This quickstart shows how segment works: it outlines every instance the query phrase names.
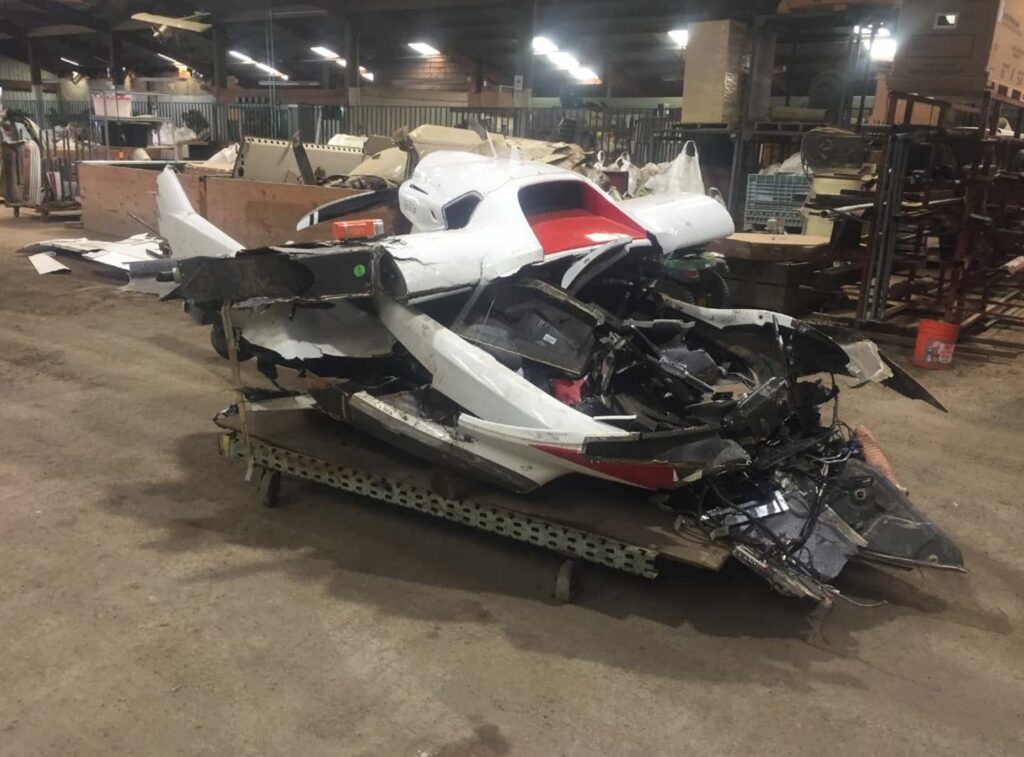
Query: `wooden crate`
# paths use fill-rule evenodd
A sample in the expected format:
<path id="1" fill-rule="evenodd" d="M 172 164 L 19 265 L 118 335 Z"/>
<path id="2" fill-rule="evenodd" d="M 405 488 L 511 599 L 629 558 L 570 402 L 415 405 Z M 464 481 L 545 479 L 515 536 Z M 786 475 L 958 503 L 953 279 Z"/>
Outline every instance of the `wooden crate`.
<path id="1" fill-rule="evenodd" d="M 294 228 L 301 216 L 322 204 L 359 193 L 363 190 L 261 182 L 186 173 L 178 175 L 186 194 L 196 211 L 248 248 L 294 241 L 311 241 L 331 238 L 331 225 L 325 224 L 298 232 Z M 158 225 L 155 197 L 158 171 L 114 165 L 81 163 L 80 170 L 83 227 L 86 232 L 121 237 L 144 232 L 145 227 L 131 218 L 130 213 L 155 229 Z M 360 213 L 358 217 L 383 219 L 386 233 L 392 233 L 401 219 L 396 209 Z"/>
<path id="2" fill-rule="evenodd" d="M 147 231 L 146 226 L 156 228 L 158 223 L 155 199 L 157 171 L 146 169 L 82 162 L 79 166 L 79 181 L 83 228 L 87 231 L 121 238 Z M 200 176 L 180 175 L 180 179 L 186 195 L 194 207 L 201 212 Z M 140 219 L 145 225 L 133 219 L 132 214 Z"/>

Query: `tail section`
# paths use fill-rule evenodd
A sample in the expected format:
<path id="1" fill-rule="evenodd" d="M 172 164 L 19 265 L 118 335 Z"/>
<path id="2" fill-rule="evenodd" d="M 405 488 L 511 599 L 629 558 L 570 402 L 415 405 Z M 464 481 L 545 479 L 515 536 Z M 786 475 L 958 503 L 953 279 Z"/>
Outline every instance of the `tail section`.
<path id="1" fill-rule="evenodd" d="M 157 180 L 157 203 L 160 235 L 168 242 L 173 258 L 184 258 L 200 256 L 221 257 L 231 257 L 244 246 L 198 214 L 191 205 L 174 171 L 169 166 L 162 171 Z"/>

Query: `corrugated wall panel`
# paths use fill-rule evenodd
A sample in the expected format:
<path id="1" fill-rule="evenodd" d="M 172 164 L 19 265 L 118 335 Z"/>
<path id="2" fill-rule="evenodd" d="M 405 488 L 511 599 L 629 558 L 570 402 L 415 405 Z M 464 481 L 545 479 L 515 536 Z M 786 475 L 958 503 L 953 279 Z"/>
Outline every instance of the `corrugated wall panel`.
<path id="1" fill-rule="evenodd" d="M 19 81 L 30 82 L 31 77 L 29 65 L 20 61 L 9 58 L 4 56 L 0 56 L 0 80 Z M 56 79 L 55 75 L 47 71 L 43 71 L 42 74 L 44 80 L 52 81 Z"/>

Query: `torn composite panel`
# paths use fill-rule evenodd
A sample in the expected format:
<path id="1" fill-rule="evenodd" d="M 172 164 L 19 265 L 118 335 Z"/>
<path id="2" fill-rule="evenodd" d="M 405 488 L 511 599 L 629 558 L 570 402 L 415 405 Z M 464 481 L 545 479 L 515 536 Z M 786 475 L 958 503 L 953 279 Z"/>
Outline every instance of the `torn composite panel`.
<path id="1" fill-rule="evenodd" d="M 156 196 L 159 232 L 168 244 L 173 256 L 178 259 L 201 256 L 214 257 L 231 256 L 244 247 L 194 210 L 181 184 L 173 170 L 168 165 L 157 178 L 157 192 Z"/>
<path id="2" fill-rule="evenodd" d="M 454 329 L 460 336 L 486 350 L 507 366 L 517 369 L 524 358 L 562 370 L 576 377 L 582 376 L 595 342 L 594 327 L 604 322 L 600 309 L 588 308 L 554 287 L 536 280 L 525 280 L 494 288 L 488 288 L 468 306 L 468 310 Z"/>
<path id="3" fill-rule="evenodd" d="M 662 300 L 673 309 L 694 320 L 693 336 L 699 340 L 719 343 L 732 351 L 769 369 L 769 373 L 784 374 L 790 369 L 801 375 L 828 373 L 851 376 L 860 381 L 879 383 L 908 398 L 921 400 L 944 412 L 945 408 L 925 387 L 878 349 L 876 345 L 865 340 L 842 345 L 806 323 L 784 314 L 754 309 L 724 309 L 706 308 L 661 296 Z M 788 367 L 784 355 L 794 364 Z M 786 346 L 784 351 L 780 345 L 783 341 Z"/>
<path id="4" fill-rule="evenodd" d="M 180 284 L 166 296 L 170 299 L 183 299 L 203 304 L 252 303 L 279 301 L 325 301 L 371 296 L 379 289 L 380 261 L 383 249 L 380 245 L 326 245 L 290 248 L 268 248 L 241 251 L 237 256 L 218 258 L 202 257 L 183 260 L 176 265 L 175 278 Z"/>
<path id="5" fill-rule="evenodd" d="M 22 251 L 34 253 L 47 252 L 71 255 L 128 272 L 131 263 L 151 261 L 167 257 L 166 249 L 159 238 L 147 233 L 141 233 L 119 241 L 106 241 L 81 238 L 48 240 L 25 246 Z"/>
<path id="6" fill-rule="evenodd" d="M 640 454 L 626 460 L 584 453 L 588 445 L 616 444 L 618 450 L 638 441 L 634 435 L 623 435 L 613 428 L 614 436 L 592 437 L 584 433 L 513 426 L 485 421 L 467 414 L 458 415 L 453 424 L 429 417 L 417 393 L 408 391 L 378 396 L 346 386 L 317 379 L 311 383 L 310 392 L 323 412 L 358 428 L 381 440 L 434 463 L 521 493 L 527 493 L 570 473 L 581 473 L 641 488 L 675 488 L 712 463 L 711 446 L 729 444 L 746 459 L 739 446 L 720 440 L 683 441 L 669 460 L 641 459 Z"/>
<path id="7" fill-rule="evenodd" d="M 287 304 L 276 304 L 248 309 L 235 309 L 232 317 L 235 326 L 240 329 L 242 338 L 251 344 L 274 351 L 285 360 L 314 360 L 325 357 L 369 358 L 389 355 L 395 344 L 395 340 L 378 319 L 350 302 L 338 301 L 327 307 L 297 307 Z"/>

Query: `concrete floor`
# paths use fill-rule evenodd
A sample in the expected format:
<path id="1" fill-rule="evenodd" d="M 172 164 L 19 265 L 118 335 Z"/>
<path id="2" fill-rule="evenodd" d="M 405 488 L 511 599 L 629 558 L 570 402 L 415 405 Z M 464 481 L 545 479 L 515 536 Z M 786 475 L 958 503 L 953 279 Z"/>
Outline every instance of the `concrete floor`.
<path id="1" fill-rule="evenodd" d="M 80 234 L 0 210 L 0 696 L 0 755 L 210 754 L 395 755 L 822 755 L 1024 755 L 1024 549 L 1021 464 L 1024 364 L 967 366 L 923 379 L 952 410 L 948 416 L 875 386 L 844 393 L 845 418 L 872 427 L 916 500 L 963 546 L 970 575 L 850 569 L 839 585 L 853 596 L 886 604 L 868 609 L 840 603 L 828 614 L 775 594 L 740 568 L 717 575 L 678 568 L 654 582 L 590 568 L 578 605 L 560 606 L 550 597 L 556 556 L 295 482 L 285 484 L 286 508 L 260 509 L 240 464 L 217 457 L 211 416 L 231 400 L 227 366 L 175 305 L 121 292 L 93 268 L 75 263 L 72 274 L 40 276 L 14 250 L 27 241 Z"/>

